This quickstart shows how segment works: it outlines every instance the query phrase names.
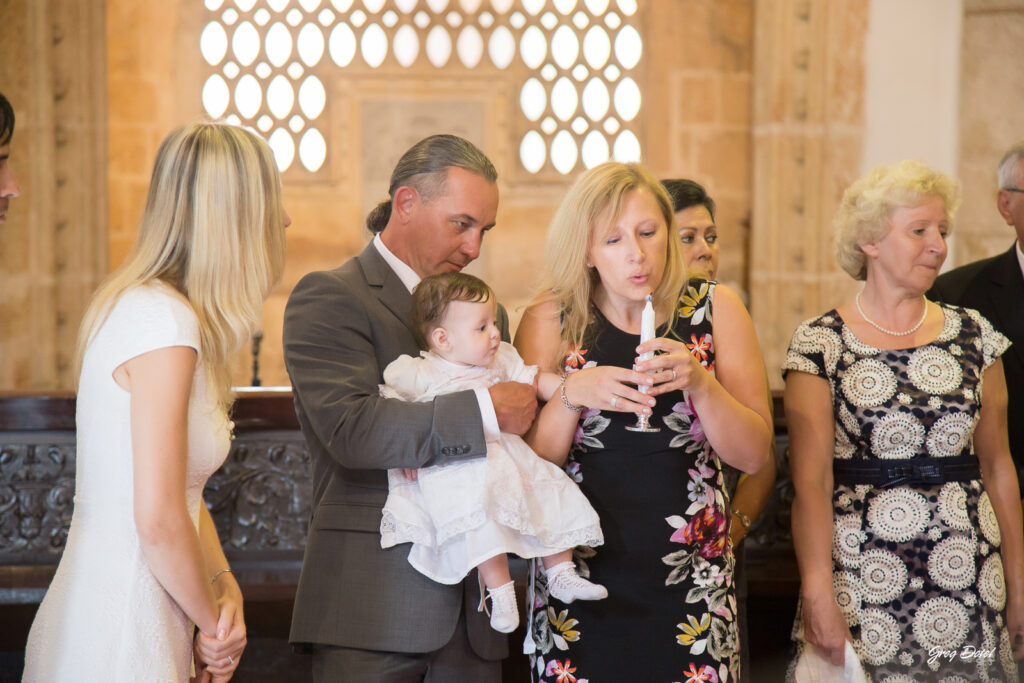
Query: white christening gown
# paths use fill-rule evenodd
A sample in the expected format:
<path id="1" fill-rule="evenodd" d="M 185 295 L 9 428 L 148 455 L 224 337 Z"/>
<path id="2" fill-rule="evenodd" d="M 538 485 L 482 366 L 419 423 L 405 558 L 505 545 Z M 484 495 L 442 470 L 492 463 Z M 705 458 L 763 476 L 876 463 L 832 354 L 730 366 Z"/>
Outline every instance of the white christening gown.
<path id="1" fill-rule="evenodd" d="M 130 395 L 116 384 L 111 373 L 127 360 L 163 347 L 189 346 L 201 353 L 197 319 L 188 305 L 164 284 L 157 283 L 129 289 L 116 303 L 85 351 L 77 399 L 77 464 L 74 509 L 66 546 L 55 576 L 33 622 L 26 649 L 25 682 L 136 682 L 184 683 L 190 676 L 192 623 L 154 577 L 143 555 L 133 517 L 133 466 L 130 423 Z M 205 482 L 227 456 L 230 426 L 208 389 L 201 357 L 197 361 L 188 410 L 188 454 L 185 497 L 193 522 L 197 525 Z"/>
<path id="2" fill-rule="evenodd" d="M 478 564 L 499 554 L 512 553 L 525 558 L 547 556 L 579 545 L 596 546 L 604 543 L 599 518 L 581 491 L 562 469 L 536 455 L 519 436 L 501 432 L 499 440 L 487 443 L 487 456 L 419 469 L 417 481 L 407 480 L 401 470 L 389 470 L 389 496 L 384 507 L 381 528 L 383 548 L 410 541 L 409 561 L 413 567 L 434 581 L 449 584 L 458 583 Z M 537 368 L 525 365 L 513 346 L 503 341 L 490 367 L 465 367 L 448 361 L 431 352 L 422 352 L 420 357 L 401 356 L 387 366 L 380 392 L 383 397 L 419 402 L 428 401 L 439 395 L 489 386 L 509 380 L 532 384 Z"/>

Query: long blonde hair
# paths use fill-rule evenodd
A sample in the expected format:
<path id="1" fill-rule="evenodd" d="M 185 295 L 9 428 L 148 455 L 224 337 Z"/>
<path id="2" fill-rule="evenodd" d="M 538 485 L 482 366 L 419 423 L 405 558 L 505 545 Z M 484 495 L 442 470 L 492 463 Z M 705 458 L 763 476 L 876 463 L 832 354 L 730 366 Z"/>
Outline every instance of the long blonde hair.
<path id="1" fill-rule="evenodd" d="M 545 265 L 542 272 L 541 299 L 549 297 L 557 303 L 562 319 L 563 352 L 566 348 L 580 348 L 588 342 L 593 319 L 592 298 L 599 276 L 595 269 L 587 268 L 588 253 L 593 243 L 621 214 L 626 195 L 636 189 L 645 188 L 654 197 L 663 216 L 668 233 L 666 257 L 662 279 L 652 294 L 654 307 L 669 319 L 670 327 L 677 313 L 678 297 L 686 281 L 686 269 L 677 239 L 671 239 L 674 217 L 671 202 L 664 187 L 645 167 L 635 163 L 605 162 L 583 173 L 570 188 L 550 224 L 545 251 Z"/>
<path id="2" fill-rule="evenodd" d="M 230 356 L 246 342 L 260 323 L 263 300 L 282 275 L 286 253 L 280 178 L 272 152 L 264 140 L 241 127 L 216 123 L 197 123 L 174 130 L 163 142 L 158 152 L 136 243 L 126 260 L 98 289 L 87 309 L 80 328 L 77 355 L 79 366 L 88 343 L 122 293 L 136 286 L 159 280 L 180 294 L 198 317 L 202 363 L 220 405 L 225 409 L 231 404 Z"/>

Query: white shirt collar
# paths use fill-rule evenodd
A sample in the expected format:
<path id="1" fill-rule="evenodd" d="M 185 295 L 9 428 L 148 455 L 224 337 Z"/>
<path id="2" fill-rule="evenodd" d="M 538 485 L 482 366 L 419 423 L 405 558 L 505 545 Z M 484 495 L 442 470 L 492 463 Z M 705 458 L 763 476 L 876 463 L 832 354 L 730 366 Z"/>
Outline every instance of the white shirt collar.
<path id="1" fill-rule="evenodd" d="M 411 293 L 421 280 L 420 276 L 407 264 L 389 250 L 383 242 L 378 232 L 373 239 L 373 243 L 376 248 L 382 257 L 395 273 L 408 290 Z"/>
<path id="2" fill-rule="evenodd" d="M 1021 245 L 1018 240 L 1016 243 L 1016 254 L 1019 266 L 1021 270 L 1023 277 L 1024 275 L 1024 253 L 1021 249 Z"/>

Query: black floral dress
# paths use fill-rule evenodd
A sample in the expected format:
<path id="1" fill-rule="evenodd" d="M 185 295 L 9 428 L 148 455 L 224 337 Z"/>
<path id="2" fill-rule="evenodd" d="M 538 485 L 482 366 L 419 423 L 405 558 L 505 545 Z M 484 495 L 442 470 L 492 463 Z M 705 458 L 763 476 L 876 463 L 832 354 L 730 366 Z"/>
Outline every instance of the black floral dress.
<path id="1" fill-rule="evenodd" d="M 534 681 L 565 683 L 642 681 L 646 683 L 730 683 L 738 679 L 739 666 L 732 550 L 729 538 L 729 516 L 720 461 L 710 448 L 691 403 L 681 391 L 660 396 L 650 421 L 660 432 L 638 433 L 624 429 L 637 421 L 634 414 L 584 410 L 567 468 L 600 515 L 606 544 L 596 549 L 576 549 L 581 572 L 609 589 L 606 600 L 563 604 L 548 595 L 543 570 L 536 567 L 531 588 L 531 631 L 527 640 Z M 713 371 L 712 306 L 714 283 L 694 279 L 680 298 L 680 314 L 672 330 L 659 329 L 658 334 L 682 340 L 705 367 Z M 567 372 L 598 363 L 631 368 L 639 336 L 618 330 L 597 313 L 599 331 L 586 349 L 574 349 L 564 361 Z"/>
<path id="2" fill-rule="evenodd" d="M 1017 671 L 1004 614 L 1006 594 L 1000 548 L 1000 529 L 981 478 L 967 480 L 883 487 L 837 484 L 834 490 L 833 585 L 838 604 L 850 628 L 854 647 L 869 679 L 876 683 L 1017 681 Z M 977 311 L 944 305 L 945 327 L 932 343 L 912 348 L 889 351 L 868 346 L 852 335 L 835 310 L 802 324 L 794 334 L 784 368 L 824 377 L 831 387 L 835 425 L 834 459 L 838 463 L 881 459 L 949 458 L 974 454 L 972 434 L 979 418 L 983 373 L 1010 345 Z M 808 645 L 802 641 L 802 613 L 798 610 L 794 633 L 797 658 Z"/>

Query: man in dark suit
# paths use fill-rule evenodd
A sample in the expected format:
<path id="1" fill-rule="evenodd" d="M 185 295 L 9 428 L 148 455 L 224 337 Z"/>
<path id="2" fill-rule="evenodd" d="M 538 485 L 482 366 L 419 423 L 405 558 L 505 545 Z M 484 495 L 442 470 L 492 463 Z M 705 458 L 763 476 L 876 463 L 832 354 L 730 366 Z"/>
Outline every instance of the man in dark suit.
<path id="1" fill-rule="evenodd" d="M 289 640 L 312 645 L 314 681 L 411 681 L 448 682 L 500 680 L 500 660 L 508 654 L 507 642 L 477 610 L 480 594 L 475 574 L 455 587 L 436 583 L 415 571 L 407 562 L 407 546 L 382 550 L 379 533 L 383 507 L 388 491 L 387 468 L 416 468 L 486 455 L 486 441 L 497 438 L 499 431 L 526 433 L 536 412 L 535 388 L 510 381 L 485 390 L 457 392 L 417 405 L 378 397 L 384 368 L 401 354 L 419 354 L 410 321 L 411 290 L 425 275 L 461 269 L 478 256 L 484 234 L 494 226 L 498 200 L 495 167 L 477 147 L 456 136 L 433 136 L 417 143 L 402 157 L 391 176 L 390 199 L 377 207 L 366 220 L 375 237 L 363 252 L 334 271 L 310 273 L 299 282 L 288 301 L 284 323 L 285 362 L 292 381 L 297 415 L 311 454 L 313 473 L 312 516 Z M 508 318 L 501 308 L 498 325 L 507 341 Z"/>
<path id="2" fill-rule="evenodd" d="M 998 169 L 997 209 L 1007 224 L 1015 230 L 1017 242 L 1005 253 L 962 266 L 940 276 L 927 295 L 932 299 L 976 309 L 1014 343 L 1002 357 L 1008 393 L 1009 441 L 1012 456 L 1016 464 L 1021 493 L 1024 497 L 1024 418 L 1024 348 L 1024 253 L 1020 249 L 1024 238 L 1024 140 L 1015 145 L 1003 156 Z"/>

